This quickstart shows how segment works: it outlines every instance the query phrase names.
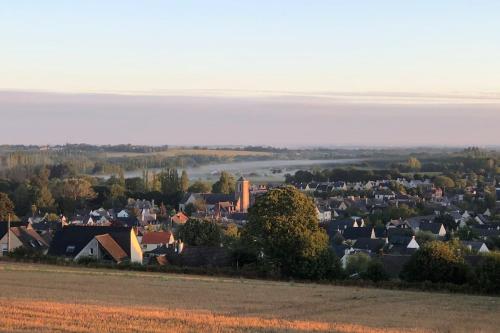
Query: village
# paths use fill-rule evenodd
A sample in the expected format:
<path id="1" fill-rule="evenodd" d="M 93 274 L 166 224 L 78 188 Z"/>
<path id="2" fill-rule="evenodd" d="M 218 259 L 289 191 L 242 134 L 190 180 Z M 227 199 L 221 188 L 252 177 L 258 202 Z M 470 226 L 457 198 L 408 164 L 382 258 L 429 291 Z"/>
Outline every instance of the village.
<path id="1" fill-rule="evenodd" d="M 402 268 L 412 255 L 425 243 L 436 240 L 443 242 L 458 240 L 467 252 L 466 259 L 473 263 L 478 260 L 476 256 L 500 249 L 500 224 L 498 218 L 500 203 L 500 184 L 495 184 L 496 205 L 480 211 L 463 209 L 465 201 L 485 202 L 484 194 L 471 184 L 459 193 L 448 194 L 444 188 L 436 186 L 431 179 L 413 179 L 377 180 L 362 182 L 333 181 L 267 185 L 250 183 L 248 179 L 241 177 L 235 182 L 234 193 L 198 193 L 188 192 L 182 195 L 177 208 L 165 213 L 165 207 L 151 200 L 129 198 L 123 207 L 116 209 L 97 209 L 49 220 L 48 214 L 28 216 L 19 221 L 4 221 L 0 223 L 0 256 L 24 252 L 63 258 L 76 262 L 96 261 L 114 264 L 126 263 L 144 265 L 160 265 L 224 267 L 234 266 L 234 257 L 231 247 L 224 240 L 207 242 L 183 239 L 181 230 L 192 221 L 210 221 L 221 228 L 222 234 L 232 231 L 237 233 L 248 221 L 248 212 L 259 197 L 263 196 L 271 189 L 291 185 L 314 200 L 317 222 L 327 233 L 330 246 L 346 269 L 351 258 L 360 256 L 380 259 L 386 272 L 393 278 L 398 278 Z M 205 230 L 198 228 L 193 231 L 202 234 Z M 205 235 L 198 234 L 196 238 L 204 239 Z"/>

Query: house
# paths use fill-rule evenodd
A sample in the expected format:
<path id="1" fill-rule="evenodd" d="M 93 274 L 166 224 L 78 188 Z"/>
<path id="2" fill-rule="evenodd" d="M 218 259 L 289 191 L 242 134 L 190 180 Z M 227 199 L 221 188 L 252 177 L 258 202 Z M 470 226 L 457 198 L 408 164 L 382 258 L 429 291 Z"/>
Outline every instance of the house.
<path id="1" fill-rule="evenodd" d="M 414 233 L 412 229 L 404 228 L 392 228 L 387 230 L 387 237 L 389 244 L 394 245 L 408 245 L 414 237 Z"/>
<path id="2" fill-rule="evenodd" d="M 316 207 L 316 214 L 320 222 L 330 221 L 332 217 L 332 213 L 331 210 L 319 209 L 321 208 Z"/>
<path id="3" fill-rule="evenodd" d="M 46 240 L 42 237 L 29 225 L 23 226 L 24 225 L 12 226 L 11 224 L 10 230 L 0 231 L 0 238 L 0 256 L 6 255 L 8 251 L 11 252 L 19 248 L 23 248 L 31 252 L 31 251 L 43 254 L 47 254 L 46 253 L 48 249 L 48 244 Z M 2 224 L 8 224 L 3 222 L 2 222 Z"/>
<path id="4" fill-rule="evenodd" d="M 391 254 L 396 255 L 408 255 L 412 254 L 417 251 L 420 247 L 415 238 L 415 236 L 410 236 L 412 237 L 402 237 L 397 240 L 398 241 L 394 240 L 389 244 L 387 251 Z"/>
<path id="5" fill-rule="evenodd" d="M 444 237 L 446 234 L 446 230 L 443 224 L 442 223 L 426 222 L 422 222 L 416 230 L 419 231 L 425 231 L 430 232 L 436 237 Z"/>
<path id="6" fill-rule="evenodd" d="M 413 217 L 406 219 L 407 224 L 411 227 L 411 229 L 415 231 L 418 230 L 421 223 L 431 222 L 434 220 L 435 216 L 436 215 L 428 215 L 424 216 L 419 216 Z"/>
<path id="7" fill-rule="evenodd" d="M 386 244 L 386 240 L 384 239 L 361 238 L 360 238 L 359 237 L 351 247 L 355 250 L 363 250 L 374 254 L 378 253 L 383 249 Z"/>
<path id="8" fill-rule="evenodd" d="M 396 196 L 394 192 L 389 190 L 378 190 L 374 192 L 374 196 L 376 200 L 381 200 L 383 201 L 392 200 L 396 198 Z"/>
<path id="9" fill-rule="evenodd" d="M 134 228 L 103 226 L 83 226 L 69 225 L 56 232 L 48 250 L 48 255 L 65 257 L 76 261 L 81 258 L 88 257 L 100 260 L 108 260 L 116 262 L 129 261 L 135 263 L 142 263 L 143 256 L 141 248 Z M 122 256 L 125 252 L 126 257 Z"/>
<path id="10" fill-rule="evenodd" d="M 189 217 L 183 212 L 181 211 L 175 214 L 175 215 L 171 217 L 172 222 L 176 223 L 177 224 L 184 224 L 188 221 Z"/>
<path id="11" fill-rule="evenodd" d="M 126 210 L 122 210 L 116 214 L 116 217 L 119 218 L 129 218 L 130 215 L 128 211 Z"/>
<path id="12" fill-rule="evenodd" d="M 370 238 L 375 239 L 375 235 L 374 228 L 372 227 L 347 227 L 344 231 L 342 235 L 346 240 L 356 240 L 360 238 Z"/>
<path id="13" fill-rule="evenodd" d="M 471 251 L 475 253 L 488 253 L 490 252 L 488 248 L 484 242 L 478 241 L 462 241 L 461 243 L 467 248 Z"/>
<path id="14" fill-rule="evenodd" d="M 148 252 L 153 250 L 162 246 L 167 246 L 167 247 L 175 242 L 173 234 L 169 231 L 156 231 L 152 232 L 144 232 L 140 241 L 143 252 Z"/>
<path id="15" fill-rule="evenodd" d="M 187 205 L 202 201 L 204 203 L 206 208 L 206 212 L 213 212 L 217 209 L 218 210 L 225 209 L 219 204 L 224 203 L 226 204 L 222 205 L 226 208 L 230 206 L 234 207 L 239 206 L 234 194 L 207 193 L 187 193 L 181 200 L 179 204 L 179 211 L 184 212 Z"/>
<path id="16" fill-rule="evenodd" d="M 399 219 L 395 219 L 397 220 L 392 220 L 388 222 L 387 221 L 386 228 L 389 229 L 397 228 L 402 229 L 411 229 L 411 227 L 408 221 L 407 220 Z"/>

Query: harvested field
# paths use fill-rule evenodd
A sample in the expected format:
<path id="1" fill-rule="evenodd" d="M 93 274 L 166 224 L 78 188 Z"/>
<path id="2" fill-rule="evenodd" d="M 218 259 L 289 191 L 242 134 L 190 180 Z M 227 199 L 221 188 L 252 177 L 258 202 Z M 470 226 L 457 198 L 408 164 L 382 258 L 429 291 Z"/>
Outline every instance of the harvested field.
<path id="1" fill-rule="evenodd" d="M 154 273 L 132 272 L 25 264 L 0 263 L 0 332 L 164 332 L 168 330 L 179 332 L 385 332 L 497 332 L 500 325 L 500 298 L 490 297 L 369 289 L 311 284 L 303 284 Z"/>

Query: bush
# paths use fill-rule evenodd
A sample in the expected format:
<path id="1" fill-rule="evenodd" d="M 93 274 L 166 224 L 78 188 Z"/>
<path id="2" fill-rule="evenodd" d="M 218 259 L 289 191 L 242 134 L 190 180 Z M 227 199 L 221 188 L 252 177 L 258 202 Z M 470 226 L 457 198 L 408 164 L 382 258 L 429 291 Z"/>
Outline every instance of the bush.
<path id="1" fill-rule="evenodd" d="M 387 272 L 385 270 L 381 262 L 373 259 L 368 265 L 366 271 L 361 273 L 361 278 L 366 280 L 370 280 L 374 282 L 377 282 L 389 280 L 389 276 Z"/>
<path id="2" fill-rule="evenodd" d="M 423 246 L 415 253 L 412 256 L 401 272 L 401 279 L 411 282 L 428 281 L 436 283 L 445 283 L 464 284 L 471 280 L 471 271 L 469 267 L 465 262 L 460 250 L 455 243 L 451 242 L 446 243 L 438 241 L 434 241 L 428 243 Z"/>
<path id="3" fill-rule="evenodd" d="M 367 270 L 370 262 L 371 262 L 371 259 L 369 255 L 365 253 L 361 252 L 349 256 L 347 260 L 346 270 L 347 276 L 351 276 L 359 274 L 359 275 Z"/>
<path id="4" fill-rule="evenodd" d="M 483 261 L 479 265 L 476 269 L 477 282 L 479 287 L 484 291 L 490 293 L 500 293 L 500 253 L 491 253 L 486 255 Z"/>

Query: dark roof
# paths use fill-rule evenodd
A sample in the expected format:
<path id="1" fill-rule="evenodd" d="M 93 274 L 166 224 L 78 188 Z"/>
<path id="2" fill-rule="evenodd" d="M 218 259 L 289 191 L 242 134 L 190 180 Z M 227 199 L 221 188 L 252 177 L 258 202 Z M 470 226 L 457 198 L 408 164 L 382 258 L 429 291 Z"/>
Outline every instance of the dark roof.
<path id="1" fill-rule="evenodd" d="M 354 249 L 367 250 L 368 250 L 373 253 L 378 253 L 385 245 L 386 244 L 384 239 L 358 238 L 360 239 L 357 239 L 353 246 Z"/>
<path id="2" fill-rule="evenodd" d="M 235 212 L 229 215 L 229 219 L 235 220 L 238 221 L 247 221 L 248 219 L 248 213 L 239 212 Z"/>
<path id="3" fill-rule="evenodd" d="M 339 244 L 341 245 L 333 245 L 332 248 L 335 253 L 336 254 L 338 258 L 342 258 L 345 254 L 345 250 L 349 248 L 350 247 L 344 244 Z"/>
<path id="4" fill-rule="evenodd" d="M 378 238 L 386 238 L 387 236 L 387 230 L 385 226 L 375 226 L 374 229 L 375 233 L 375 237 Z"/>
<path id="5" fill-rule="evenodd" d="M 481 241 L 462 241 L 462 244 L 467 247 L 468 247 L 472 248 L 470 249 L 476 252 L 479 251 L 482 246 L 486 244 L 485 243 Z"/>
<path id="6" fill-rule="evenodd" d="M 406 246 L 411 240 L 414 234 L 414 233 L 411 229 L 407 228 L 391 228 L 387 230 L 387 232 L 388 242 L 395 245 L 402 245 Z"/>
<path id="7" fill-rule="evenodd" d="M 49 248 L 48 254 L 55 256 L 62 256 L 75 257 L 95 236 L 109 234 L 124 251 L 130 257 L 130 238 L 131 228 L 123 227 L 97 226 L 67 226 L 56 232 Z M 68 254 L 67 249 L 69 245 L 75 248 Z"/>
<path id="8" fill-rule="evenodd" d="M 343 237 L 346 239 L 352 239 L 367 238 L 371 238 L 373 229 L 372 227 L 349 227 L 344 230 Z"/>
<path id="9" fill-rule="evenodd" d="M 434 234 L 439 234 L 440 228 L 441 230 L 442 223 L 425 222 L 421 222 L 419 226 L 419 230 L 424 231 L 429 231 L 433 233 Z"/>
<path id="10" fill-rule="evenodd" d="M 332 237 L 336 234 L 337 231 L 340 231 L 342 233 L 344 232 L 346 228 L 351 227 L 358 224 L 352 219 L 343 219 L 341 220 L 333 220 L 329 222 L 327 226 L 327 231 L 331 238 Z"/>
<path id="11" fill-rule="evenodd" d="M 221 202 L 231 202 L 235 201 L 235 197 L 234 194 L 230 194 L 210 193 L 205 193 L 207 194 L 202 194 L 202 197 L 206 203 L 206 204 L 210 205 L 214 205 Z"/>
<path id="12" fill-rule="evenodd" d="M 0 221 L 0 239 L 4 237 L 7 232 L 8 228 L 8 222 L 6 221 Z M 29 224 L 26 222 L 11 222 L 10 226 L 13 227 L 17 227 L 26 226 Z"/>

